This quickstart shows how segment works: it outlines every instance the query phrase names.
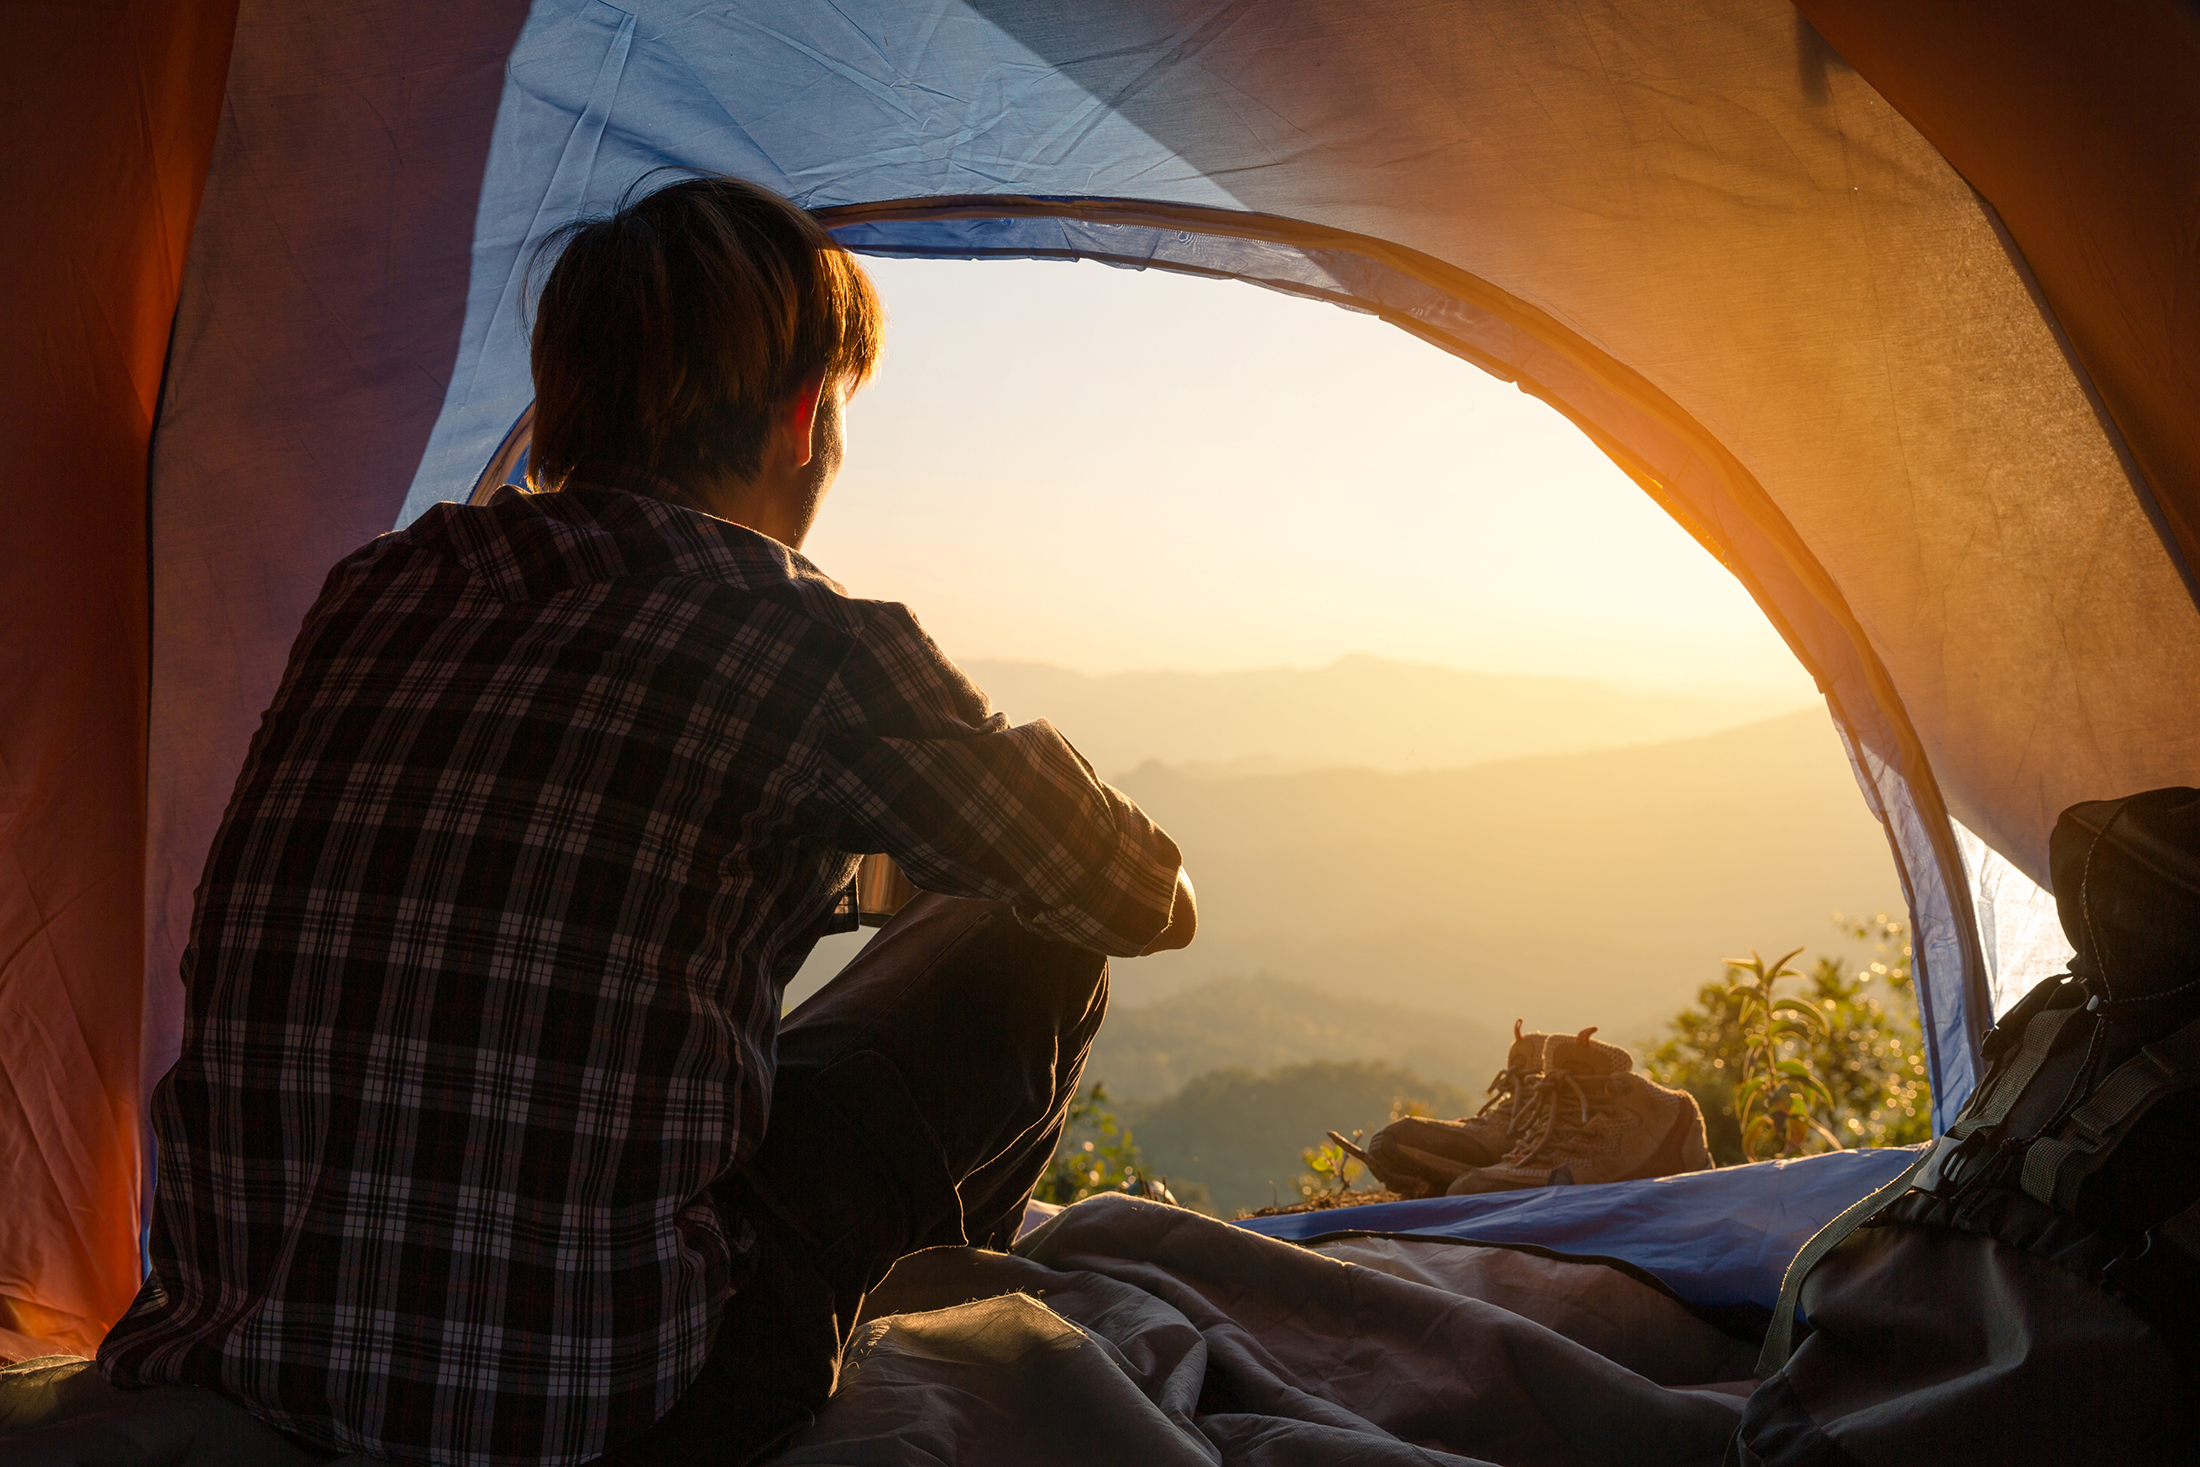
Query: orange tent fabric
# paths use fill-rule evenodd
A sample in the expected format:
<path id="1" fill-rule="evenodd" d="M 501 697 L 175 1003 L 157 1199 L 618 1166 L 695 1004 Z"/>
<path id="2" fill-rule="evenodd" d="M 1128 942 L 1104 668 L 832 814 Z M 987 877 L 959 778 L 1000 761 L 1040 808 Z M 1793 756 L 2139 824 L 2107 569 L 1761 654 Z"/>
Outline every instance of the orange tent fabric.
<path id="1" fill-rule="evenodd" d="M 134 1295 L 139 1277 L 139 1206 L 146 1172 L 141 1135 L 142 891 L 148 652 L 146 457 L 187 244 L 207 169 L 234 28 L 235 0 L 127 0 L 120 4 L 14 7 L 0 78 L 14 149 L 12 219 L 0 236 L 0 468 L 7 490 L 0 588 L 0 956 L 0 1256 L 0 1357 L 91 1350 Z"/>
<path id="2" fill-rule="evenodd" d="M 2127 0 L 2109 10 L 2045 0 L 1977 0 L 1921 5 L 1872 0 L 1800 0 L 1798 7 L 1850 64 L 1871 82 L 1997 210 L 2155 495 L 2161 516 L 2190 568 L 2200 568 L 2200 438 L 2190 427 L 2200 392 L 2200 9 L 2182 0 Z"/>

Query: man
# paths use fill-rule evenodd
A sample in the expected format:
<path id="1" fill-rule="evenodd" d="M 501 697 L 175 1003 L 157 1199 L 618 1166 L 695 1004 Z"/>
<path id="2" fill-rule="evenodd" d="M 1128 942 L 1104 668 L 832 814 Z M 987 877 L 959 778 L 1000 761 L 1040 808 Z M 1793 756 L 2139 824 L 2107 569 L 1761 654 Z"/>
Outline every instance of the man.
<path id="1" fill-rule="evenodd" d="M 531 486 L 474 508 L 445 504 L 339 563 L 307 618 L 247 761 L 197 894 L 183 1052 L 154 1100 L 160 1167 L 148 1284 L 99 1355 L 117 1384 L 194 1383 L 221 1393 L 311 1448 L 426 1463 L 743 1462 L 785 1438 L 823 1404 L 860 1300 L 900 1254 L 935 1244 L 1007 1245 L 1057 1141 L 1105 1001 L 1106 959 L 1190 942 L 1197 915 L 1177 847 L 1043 722 L 1010 728 L 899 606 L 852 599 L 798 554 L 842 458 L 844 399 L 874 367 L 882 315 L 865 275 L 807 214 L 759 187 L 708 178 L 676 184 L 566 233 L 536 313 Z M 889 852 L 923 891 L 840 977 L 781 1025 L 781 992 L 822 933 L 852 926 L 856 853 Z"/>

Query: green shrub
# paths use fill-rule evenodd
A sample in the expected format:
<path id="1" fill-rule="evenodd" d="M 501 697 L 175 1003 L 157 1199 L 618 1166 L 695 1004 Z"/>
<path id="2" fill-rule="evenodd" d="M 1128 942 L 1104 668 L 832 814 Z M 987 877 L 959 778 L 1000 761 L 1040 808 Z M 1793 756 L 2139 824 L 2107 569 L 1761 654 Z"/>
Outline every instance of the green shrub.
<path id="1" fill-rule="evenodd" d="M 1797 1085 L 1817 1099 L 1812 1111 L 1842 1146 L 1893 1146 L 1925 1141 L 1930 1138 L 1930 1099 L 1906 923 L 1880 914 L 1867 921 L 1835 919 L 1846 936 L 1873 944 L 1874 960 L 1853 971 L 1836 958 L 1820 956 L 1807 974 L 1782 973 L 1800 986 L 1785 999 L 1822 1015 L 1823 1027 L 1792 1025 L 1772 1038 L 1771 1059 L 1796 1062 L 1824 1089 Z M 1714 1160 L 1725 1166 L 1749 1159 L 1735 1096 L 1744 1083 L 1764 1069 L 1762 1041 L 1772 985 L 1758 982 L 1745 961 L 1741 983 L 1705 983 L 1694 1005 L 1670 1020 L 1667 1035 L 1648 1053 L 1646 1070 L 1654 1080 L 1691 1091 L 1704 1111 Z M 1774 1153 L 1824 1148 L 1829 1140 L 1812 1127 L 1791 1149 L 1788 1096 L 1767 1085 L 1753 1111 L 1769 1112 L 1779 1102 L 1774 1135 L 1760 1134 L 1759 1141 L 1777 1140 Z"/>
<path id="2" fill-rule="evenodd" d="M 1073 1100 L 1057 1154 L 1033 1191 L 1035 1199 L 1063 1206 L 1100 1193 L 1119 1192 L 1171 1202 L 1179 1201 L 1163 1179 L 1152 1175 L 1129 1128 L 1122 1123 L 1103 1084 L 1096 1082 L 1089 1091 Z M 1204 1199 L 1204 1189 L 1197 1189 L 1197 1197 Z"/>

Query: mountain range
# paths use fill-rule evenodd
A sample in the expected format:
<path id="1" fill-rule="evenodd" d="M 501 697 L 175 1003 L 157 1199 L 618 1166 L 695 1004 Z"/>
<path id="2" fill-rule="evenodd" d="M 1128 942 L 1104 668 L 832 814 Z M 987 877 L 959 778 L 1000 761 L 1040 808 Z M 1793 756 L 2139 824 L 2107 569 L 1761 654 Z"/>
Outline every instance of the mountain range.
<path id="1" fill-rule="evenodd" d="M 1364 994 L 1349 999 L 1311 985 L 1267 977 L 1221 977 L 1147 1003 L 1115 1005 L 1087 1058 L 1086 1077 L 1125 1101 L 1150 1101 L 1172 1094 L 1203 1074 L 1229 1068 L 1265 1073 L 1316 1060 L 1376 1060 L 1394 1063 L 1430 1081 L 1478 1094 L 1505 1059 L 1510 1033 L 1460 1016 L 1395 1004 Z"/>
<path id="2" fill-rule="evenodd" d="M 1204 775 L 1273 774 L 1327 766 L 1351 766 L 1387 771 L 1468 767 L 1490 761 L 1686 739 L 1796 709 L 1795 698 L 1761 694 L 1724 697 L 1630 691 L 1584 680 L 1490 674 L 1356 655 L 1317 669 L 1274 668 L 1224 672 L 1136 671 L 1094 676 L 1038 663 L 976 660 L 962 666 L 1014 722 L 1047 717 L 1100 771 L 1111 776 L 1152 760 Z"/>
<path id="3" fill-rule="evenodd" d="M 1369 1135 L 1388 1123 L 1401 1101 L 1418 1102 L 1423 1113 L 1446 1117 L 1475 1114 L 1485 1097 L 1479 1084 L 1468 1089 L 1433 1081 L 1395 1063 L 1369 1059 L 1337 1060 L 1317 1059 L 1258 1074 L 1240 1067 L 1208 1072 L 1160 1101 L 1127 1103 L 1119 1111 L 1151 1174 L 1165 1178 L 1182 1201 L 1224 1217 L 1278 1201 L 1297 1201 L 1293 1180 L 1306 1171 L 1303 1150 L 1322 1145 L 1328 1130 Z"/>
<path id="4" fill-rule="evenodd" d="M 1200 897 L 1201 933 L 1190 949 L 1115 964 L 1117 1003 L 1132 1007 L 1213 977 L 1263 974 L 1320 989 L 1345 1005 L 1370 1000 L 1459 1014 L 1500 1032 L 1517 1016 L 1539 1030 L 1603 1025 L 1609 1038 L 1631 1044 L 1688 1001 L 1700 983 L 1724 977 L 1720 959 L 1755 948 L 1772 955 L 1797 945 L 1842 952 L 1832 913 L 1903 910 L 1883 830 L 1864 808 L 1837 738 L 1824 714 L 1804 711 L 1701 737 L 1640 747 L 1487 763 L 1476 768 L 1401 774 L 1349 768 L 1230 779 L 1199 778 L 1150 762 L 1116 781 L 1179 841 Z"/>
<path id="5" fill-rule="evenodd" d="M 1211 1051 L 1213 1062 L 1264 1068 L 1299 1059 L 1399 1056 L 1389 1028 L 1380 1044 L 1347 1037 L 1359 1012 L 1386 1005 L 1446 1014 L 1501 1036 L 1516 1017 L 1541 1030 L 1601 1025 L 1607 1039 L 1637 1043 L 1746 949 L 1842 951 L 1831 913 L 1903 910 L 1883 831 L 1864 807 L 1838 739 L 1822 709 L 1762 715 L 1761 701 L 1642 695 L 1569 680 L 1507 677 L 1354 657 L 1313 672 L 1081 674 L 1029 664 L 970 662 L 965 667 L 1015 719 L 1044 714 L 1179 840 L 1201 899 L 1201 934 L 1189 950 L 1114 964 L 1115 1013 L 1103 1035 L 1136 1029 L 1138 1008 L 1214 979 L 1266 977 L 1325 995 L 1335 1035 L 1323 1053 L 1304 1052 L 1276 1036 L 1312 1022 L 1303 1007 L 1271 1033 L 1270 1053 Z M 792 1002 L 812 990 L 861 945 L 854 935 L 826 940 L 788 993 Z M 1269 1023 L 1244 992 L 1209 1015 L 1214 1032 Z M 1136 1072 L 1186 1083 L 1204 1051 L 1177 1047 Z M 1417 1056 L 1411 1063 L 1433 1080 L 1482 1075 Z M 1118 1086 L 1134 1073 L 1118 1060 Z"/>

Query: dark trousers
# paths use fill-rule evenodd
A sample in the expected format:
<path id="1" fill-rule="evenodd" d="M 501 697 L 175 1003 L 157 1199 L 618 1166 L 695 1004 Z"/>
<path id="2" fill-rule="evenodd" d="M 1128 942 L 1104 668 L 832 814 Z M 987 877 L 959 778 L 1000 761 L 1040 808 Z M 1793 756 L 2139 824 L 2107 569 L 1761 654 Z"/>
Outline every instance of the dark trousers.
<path id="1" fill-rule="evenodd" d="M 904 1254 L 935 1245 L 1009 1246 L 1033 1187 L 1056 1150 L 1085 1060 L 1106 1008 L 1107 970 L 1103 956 L 1036 937 L 997 904 L 920 894 L 877 934 L 848 968 L 787 1018 L 779 1036 L 776 1083 L 766 1133 L 752 1158 L 713 1190 L 731 1229 L 745 1219 L 757 1233 L 753 1275 L 731 1300 L 714 1349 L 696 1380 L 656 1426 L 601 1458 L 606 1467 L 682 1461 L 731 1467 L 760 1457 L 812 1420 L 834 1388 L 841 1351 L 866 1295 Z"/>

